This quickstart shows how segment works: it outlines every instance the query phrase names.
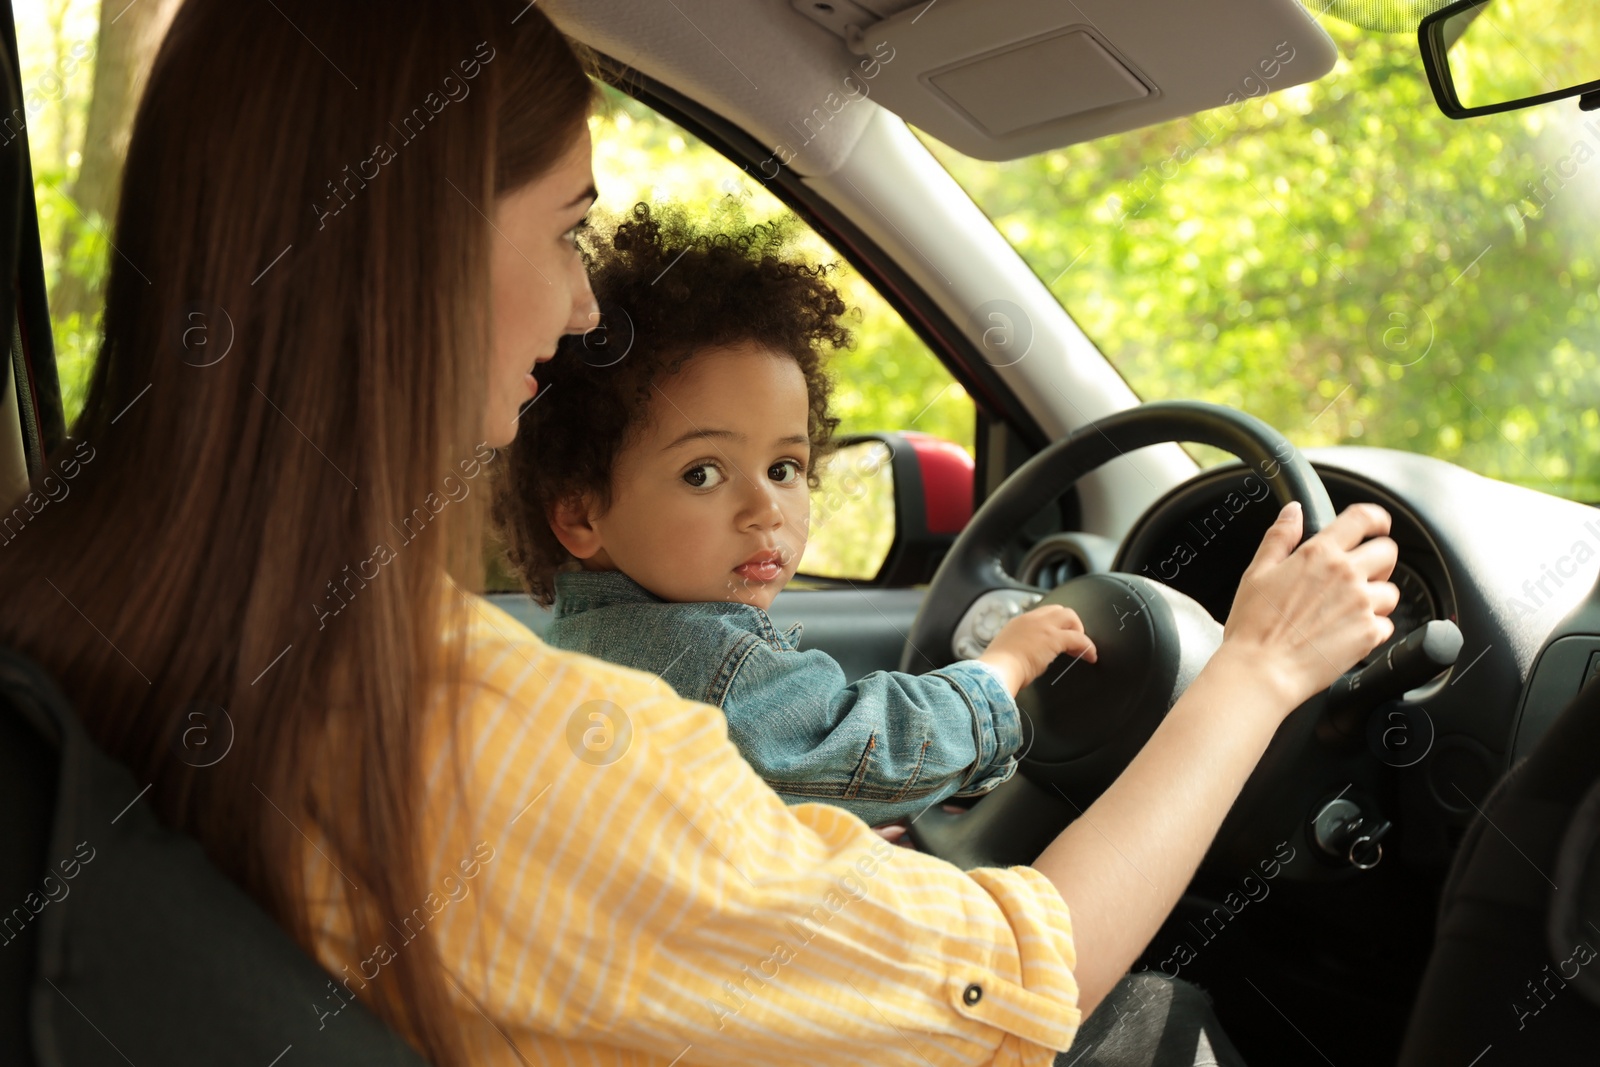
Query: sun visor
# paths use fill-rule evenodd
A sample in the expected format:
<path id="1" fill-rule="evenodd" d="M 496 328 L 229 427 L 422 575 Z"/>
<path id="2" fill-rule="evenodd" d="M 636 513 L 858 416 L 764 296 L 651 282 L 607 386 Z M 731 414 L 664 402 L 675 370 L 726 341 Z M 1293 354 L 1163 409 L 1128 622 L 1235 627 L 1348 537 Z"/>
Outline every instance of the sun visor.
<path id="1" fill-rule="evenodd" d="M 1331 70 L 1338 56 L 1333 42 L 1296 0 L 936 0 L 865 0 L 792 0 L 793 8 L 836 33 L 847 51 L 876 60 L 877 72 L 869 87 L 873 101 L 968 156 L 989 160 L 1013 159 L 1231 104 L 1314 80 Z"/>

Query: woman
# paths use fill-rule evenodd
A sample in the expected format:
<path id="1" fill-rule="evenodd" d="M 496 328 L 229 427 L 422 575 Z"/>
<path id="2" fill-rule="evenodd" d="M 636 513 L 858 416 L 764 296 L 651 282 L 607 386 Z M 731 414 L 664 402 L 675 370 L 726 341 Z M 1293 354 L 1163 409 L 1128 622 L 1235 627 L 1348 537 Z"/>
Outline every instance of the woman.
<path id="1" fill-rule="evenodd" d="M 358 996 L 438 1065 L 585 1058 L 635 1062 L 1047 1063 L 1131 963 L 1179 894 L 1278 720 L 1391 632 L 1393 546 L 1380 510 L 1354 509 L 1297 551 L 1299 513 L 1285 512 L 1252 566 L 1217 654 L 1125 776 L 1031 867 L 963 874 L 931 857 L 889 846 L 840 809 L 784 806 L 736 754 L 714 709 L 681 701 L 659 680 L 547 648 L 506 615 L 457 589 L 478 583 L 481 507 L 494 464 L 560 335 L 588 328 L 596 311 L 571 234 L 593 197 L 586 123 L 592 88 L 574 52 L 532 5 L 453 0 L 413 12 L 318 0 L 249 5 L 192 0 L 175 16 L 139 107 L 123 180 L 101 353 L 74 436 L 93 447 L 67 498 L 40 513 L 0 557 L 0 591 L 31 610 L 0 620 L 0 635 L 54 672 L 101 744 L 154 786 L 146 796 L 327 965 L 338 986 L 318 1011 L 330 1027 L 343 1000 Z M 234 742 L 222 761 L 185 759 L 186 713 L 198 700 L 225 707 Z"/>

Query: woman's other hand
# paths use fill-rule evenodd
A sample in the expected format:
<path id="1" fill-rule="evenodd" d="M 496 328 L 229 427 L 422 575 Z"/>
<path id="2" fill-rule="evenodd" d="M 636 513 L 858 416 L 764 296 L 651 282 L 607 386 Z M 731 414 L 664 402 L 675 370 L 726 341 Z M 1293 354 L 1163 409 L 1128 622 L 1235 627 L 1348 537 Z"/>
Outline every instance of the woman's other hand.
<path id="1" fill-rule="evenodd" d="M 1397 545 L 1388 535 L 1391 521 L 1388 512 L 1373 503 L 1356 503 L 1345 509 L 1327 528 L 1300 544 L 1304 518 L 1298 502 L 1283 508 L 1244 574 L 1230 612 L 1217 656 L 1244 658 L 1263 683 L 1275 690 L 1285 714 L 1328 685 L 1394 632 L 1389 615 L 1398 604 L 1398 588 L 1389 579 L 1397 559 Z"/>

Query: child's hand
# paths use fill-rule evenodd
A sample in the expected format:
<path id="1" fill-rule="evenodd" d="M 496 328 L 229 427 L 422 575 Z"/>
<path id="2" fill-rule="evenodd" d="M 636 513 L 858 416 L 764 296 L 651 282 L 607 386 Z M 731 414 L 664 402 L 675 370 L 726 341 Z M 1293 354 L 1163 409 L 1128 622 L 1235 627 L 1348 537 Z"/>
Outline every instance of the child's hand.
<path id="1" fill-rule="evenodd" d="M 1083 623 L 1075 611 L 1060 605 L 1045 605 L 1023 613 L 1014 618 L 999 631 L 979 660 L 997 669 L 1005 679 L 1005 686 L 1013 697 L 1041 674 L 1059 655 L 1068 654 L 1081 657 L 1091 663 L 1097 660 L 1097 650 L 1084 631 Z"/>

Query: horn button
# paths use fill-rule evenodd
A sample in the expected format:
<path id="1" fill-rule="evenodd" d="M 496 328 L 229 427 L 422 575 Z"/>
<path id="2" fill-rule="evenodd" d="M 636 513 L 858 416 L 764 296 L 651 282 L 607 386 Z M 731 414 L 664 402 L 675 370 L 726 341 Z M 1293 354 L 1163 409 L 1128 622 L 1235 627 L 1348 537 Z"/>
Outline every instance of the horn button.
<path id="1" fill-rule="evenodd" d="M 1034 781 L 1070 788 L 1089 802 L 1117 776 L 1152 734 L 1170 708 L 1220 643 L 1222 627 L 1191 598 L 1141 576 L 1119 573 L 1100 573 L 1076 577 L 1051 591 L 1040 604 L 1060 604 L 1076 612 L 1097 649 L 1096 663 L 1061 656 L 1017 696 L 1024 720 L 1023 770 Z"/>

